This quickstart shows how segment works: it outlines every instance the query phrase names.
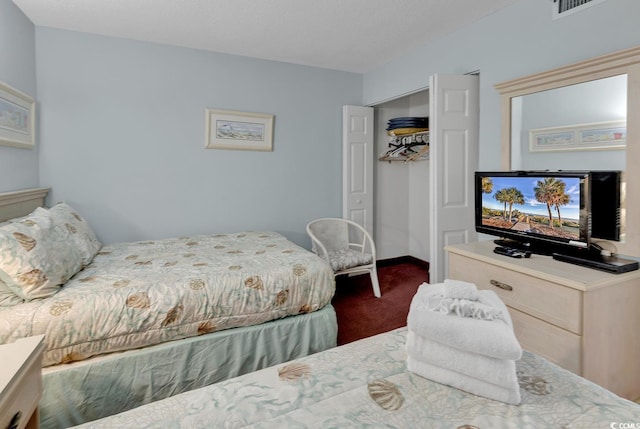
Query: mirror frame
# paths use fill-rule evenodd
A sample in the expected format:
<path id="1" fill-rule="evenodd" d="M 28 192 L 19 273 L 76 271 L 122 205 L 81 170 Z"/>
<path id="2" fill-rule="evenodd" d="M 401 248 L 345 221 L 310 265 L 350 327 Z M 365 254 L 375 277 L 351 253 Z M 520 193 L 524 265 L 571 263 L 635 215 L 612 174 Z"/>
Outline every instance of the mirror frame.
<path id="1" fill-rule="evenodd" d="M 526 76 L 494 85 L 501 95 L 501 167 L 505 170 L 511 170 L 511 98 L 547 90 L 623 74 L 627 74 L 627 118 L 640 118 L 640 46 L 568 65 L 547 71 Z M 625 228 L 625 242 L 610 242 L 616 253 L 640 258 L 640 222 L 629 222 L 629 217 L 640 218 L 640 166 L 636 165 L 640 159 L 640 122 L 627 119 L 626 167 L 623 176 L 625 184 L 625 204 L 624 208 Z"/>

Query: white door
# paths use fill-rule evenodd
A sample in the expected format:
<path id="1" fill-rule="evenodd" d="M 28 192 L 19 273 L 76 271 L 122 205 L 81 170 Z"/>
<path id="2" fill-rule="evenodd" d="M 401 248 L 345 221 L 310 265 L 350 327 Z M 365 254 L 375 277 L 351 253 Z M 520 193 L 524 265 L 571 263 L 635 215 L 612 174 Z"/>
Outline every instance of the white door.
<path id="1" fill-rule="evenodd" d="M 349 219 L 361 225 L 373 236 L 373 167 L 374 153 L 373 120 L 374 116 L 373 108 L 368 107 L 345 105 L 343 109 L 343 218 Z"/>
<path id="2" fill-rule="evenodd" d="M 474 192 L 473 181 L 478 162 L 479 102 L 478 76 L 457 76 L 435 75 L 430 77 L 430 170 L 430 272 L 429 279 L 431 283 L 443 282 L 448 270 L 444 250 L 445 246 L 463 243 L 476 240 L 474 221 Z"/>

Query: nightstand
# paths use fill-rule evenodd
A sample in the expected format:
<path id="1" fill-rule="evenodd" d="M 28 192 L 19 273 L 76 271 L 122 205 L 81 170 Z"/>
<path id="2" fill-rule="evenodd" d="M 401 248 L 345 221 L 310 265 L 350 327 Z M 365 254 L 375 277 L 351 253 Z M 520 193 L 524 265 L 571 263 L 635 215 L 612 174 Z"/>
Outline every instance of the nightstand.
<path id="1" fill-rule="evenodd" d="M 42 394 L 42 372 L 41 368 L 44 345 L 44 335 L 21 339 L 11 344 L 0 345 L 1 364 L 0 369 L 0 428 L 20 429 L 25 428 L 39 428 L 38 404 Z"/>

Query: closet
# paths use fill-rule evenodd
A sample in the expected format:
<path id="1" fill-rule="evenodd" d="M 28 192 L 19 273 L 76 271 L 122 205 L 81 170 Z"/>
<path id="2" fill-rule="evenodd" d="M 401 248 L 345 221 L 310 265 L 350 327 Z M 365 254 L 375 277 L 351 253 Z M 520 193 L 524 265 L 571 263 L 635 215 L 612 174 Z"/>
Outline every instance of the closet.
<path id="1" fill-rule="evenodd" d="M 473 173 L 477 169 L 478 151 L 478 76 L 433 75 L 429 78 L 429 88 L 368 107 L 345 106 L 343 110 L 343 216 L 361 223 L 374 235 L 379 260 L 407 256 L 412 256 L 430 263 L 430 282 L 442 281 L 447 270 L 444 247 L 476 240 L 473 219 L 474 210 Z M 401 117 L 429 117 L 429 150 L 415 160 L 398 161 L 380 160 L 389 149 L 389 136 L 386 129 L 389 119 Z"/>

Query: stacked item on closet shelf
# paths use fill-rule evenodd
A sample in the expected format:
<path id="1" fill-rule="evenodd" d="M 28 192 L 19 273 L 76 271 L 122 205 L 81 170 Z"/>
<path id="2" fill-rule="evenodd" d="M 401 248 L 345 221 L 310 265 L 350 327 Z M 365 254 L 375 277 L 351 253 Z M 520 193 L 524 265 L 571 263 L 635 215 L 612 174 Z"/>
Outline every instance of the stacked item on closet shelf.
<path id="1" fill-rule="evenodd" d="M 476 289 L 475 284 L 447 279 L 444 283 L 430 285 L 423 282 L 412 300 L 408 316 L 407 359 L 408 370 L 423 377 L 473 394 L 509 404 L 519 404 L 521 400 L 515 361 L 522 357 L 522 349 L 515 336 L 511 319 L 505 305 L 493 291 Z"/>
<path id="2" fill-rule="evenodd" d="M 425 158 L 428 150 L 429 136 L 429 122 L 428 117 L 401 117 L 389 119 L 386 131 L 390 137 L 389 148 L 379 159 L 384 161 L 401 160 L 405 161 L 410 160 L 416 160 L 422 157 Z"/>
<path id="3" fill-rule="evenodd" d="M 397 136 L 411 134 L 419 132 L 428 131 L 429 127 L 429 121 L 428 117 L 401 117 L 388 120 L 386 130 L 390 136 Z"/>

